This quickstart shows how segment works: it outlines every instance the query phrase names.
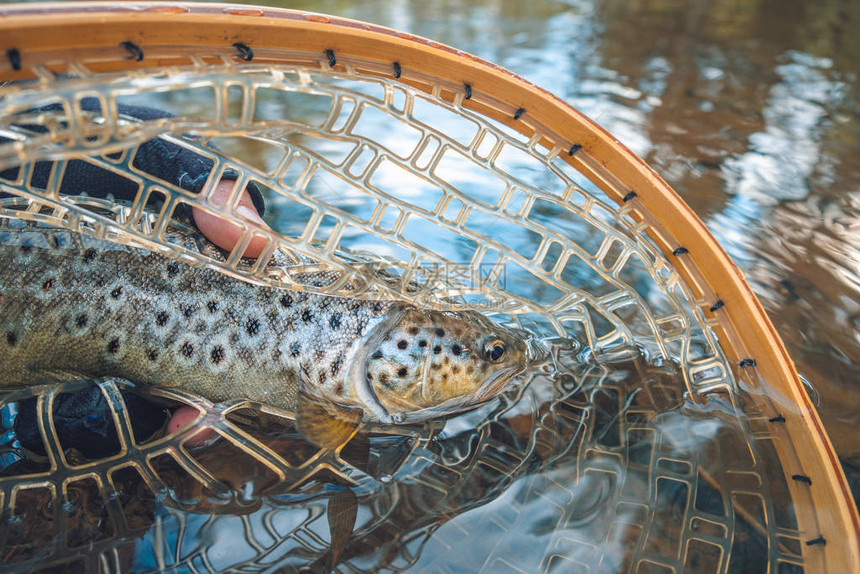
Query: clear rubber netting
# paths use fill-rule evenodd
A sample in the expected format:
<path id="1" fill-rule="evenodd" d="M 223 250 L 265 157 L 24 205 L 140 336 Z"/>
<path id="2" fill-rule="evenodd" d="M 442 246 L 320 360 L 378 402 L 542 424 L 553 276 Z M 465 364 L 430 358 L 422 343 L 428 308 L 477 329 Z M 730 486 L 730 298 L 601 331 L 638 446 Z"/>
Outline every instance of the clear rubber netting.
<path id="1" fill-rule="evenodd" d="M 549 351 L 508 393 L 475 411 L 423 427 L 369 429 L 337 452 L 317 450 L 295 432 L 289 415 L 241 400 L 218 405 L 177 392 L 137 389 L 149 397 L 195 405 L 201 413 L 198 427 L 149 441 L 134 437 L 120 391 L 125 381 L 102 381 L 121 446 L 114 456 L 93 461 L 68 458 L 54 427 L 50 404 L 66 387 L 36 388 L 5 394 L 4 405 L 35 395 L 48 458 L 0 479 L 5 521 L 0 541 L 7 564 L 21 568 L 68 562 L 96 572 L 118 570 L 133 557 L 135 570 L 254 571 L 327 564 L 344 507 L 357 516 L 336 556 L 339 571 L 461 571 L 808 572 L 809 552 L 824 544 L 817 526 L 828 518 L 803 489 L 802 456 L 788 444 L 778 425 L 792 409 L 789 399 L 766 394 L 753 362 L 730 362 L 717 335 L 719 299 L 688 282 L 650 236 L 660 215 L 635 212 L 635 194 L 613 202 L 592 180 L 600 162 L 500 99 L 442 79 L 413 73 L 413 87 L 399 81 L 400 72 L 348 56 L 269 51 L 265 57 L 292 63 L 244 63 L 232 54 L 198 56 L 188 49 L 175 67 L 95 74 L 77 61 L 59 75 L 42 70 L 39 79 L 0 87 L 0 170 L 18 168 L 0 183 L 2 227 L 37 221 L 152 250 L 257 283 L 359 298 L 395 297 L 426 307 L 480 309 L 499 322 L 532 334 Z M 167 233 L 184 228 L 173 216 L 186 204 L 221 213 L 208 197 L 225 172 L 238 176 L 237 191 L 252 182 L 264 195 L 271 232 L 234 213 L 222 215 L 245 229 L 244 238 L 227 258 L 211 257 L 168 241 Z M 155 139 L 172 143 L 211 160 L 210 175 L 198 193 L 147 172 L 134 161 L 142 143 Z M 84 161 L 133 182 L 139 193 L 133 204 L 60 194 L 66 167 L 71 160 Z M 471 97 L 517 118 L 531 137 L 464 106 Z M 174 117 L 143 120 L 117 113 L 124 104 L 168 110 Z M 223 439 L 202 450 L 185 444 L 201 425 L 215 430 Z M 301 265 L 278 269 L 265 264 L 276 250 L 305 255 Z M 263 256 L 254 262 L 240 257 L 255 234 L 268 242 Z M 33 175 L 40 160 L 54 163 L 48 181 L 35 186 Z M 302 278 L 322 270 L 335 279 L 317 285 Z M 578 172 L 566 159 L 574 155 L 591 173 Z M 98 100 L 97 111 L 80 103 Z"/>

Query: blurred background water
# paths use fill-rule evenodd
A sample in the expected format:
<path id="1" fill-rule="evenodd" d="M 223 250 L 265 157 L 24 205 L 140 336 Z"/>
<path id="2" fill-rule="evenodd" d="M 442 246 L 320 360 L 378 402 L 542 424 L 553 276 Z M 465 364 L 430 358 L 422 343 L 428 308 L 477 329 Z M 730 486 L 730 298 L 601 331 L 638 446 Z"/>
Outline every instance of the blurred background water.
<path id="1" fill-rule="evenodd" d="M 860 496 L 860 173 L 860 103 L 857 98 L 860 48 L 853 31 L 860 23 L 860 1 L 833 0 L 811 3 L 798 0 L 529 0 L 441 0 L 433 3 L 402 0 L 333 0 L 280 2 L 269 0 L 271 5 L 322 12 L 376 23 L 437 40 L 502 65 L 559 96 L 591 117 L 653 166 L 695 210 L 748 277 L 806 380 L 855 493 Z"/>

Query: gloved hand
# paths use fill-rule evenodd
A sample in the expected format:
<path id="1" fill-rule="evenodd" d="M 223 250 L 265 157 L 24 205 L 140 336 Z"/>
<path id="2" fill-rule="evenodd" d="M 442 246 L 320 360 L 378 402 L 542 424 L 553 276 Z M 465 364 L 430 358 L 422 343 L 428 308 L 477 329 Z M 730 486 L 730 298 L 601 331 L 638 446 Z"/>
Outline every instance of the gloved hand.
<path id="1" fill-rule="evenodd" d="M 61 395 L 54 404 L 54 422 L 63 447 L 76 449 L 88 458 L 104 457 L 118 451 L 118 440 L 106 400 L 98 388 L 94 385 L 78 391 Z M 156 138 L 140 145 L 132 165 L 158 179 L 172 183 L 192 192 L 200 192 L 213 166 L 212 161 L 178 145 Z M 60 189 L 60 194 L 77 195 L 86 193 L 90 196 L 105 198 L 110 194 L 117 199 L 133 201 L 138 191 L 136 184 L 120 175 L 84 161 L 73 160 L 68 163 Z M 168 432 L 186 425 L 198 415 L 192 407 L 182 407 L 171 413 L 128 392 L 122 391 L 136 439 L 141 441 L 163 426 L 168 416 Z M 12 406 L 7 406 L 2 414 L 5 421 L 14 418 L 15 435 L 22 446 L 37 454 L 45 453 L 36 418 L 36 399 L 29 399 L 19 403 L 16 417 Z M 193 207 L 189 219 L 212 242 L 227 250 L 233 247 L 241 234 L 240 228 L 217 216 Z M 259 190 L 252 182 L 242 194 L 237 209 L 245 218 L 265 226 L 261 218 L 266 208 Z M 169 117 L 168 113 L 156 109 L 133 106 L 119 106 L 119 114 L 145 120 Z M 237 174 L 226 172 L 211 198 L 216 205 L 223 205 L 232 189 Z M 52 166 L 51 162 L 37 162 L 29 184 L 37 188 L 46 188 Z M 245 251 L 245 257 L 259 256 L 266 242 L 256 236 Z M 18 170 L 14 168 L 0 172 L 0 182 L 17 178 Z M 94 111 L 99 110 L 97 99 L 85 99 L 82 104 L 83 109 Z M 199 433 L 198 440 L 206 440 L 206 433 Z M 186 211 L 174 214 L 183 217 L 190 215 Z M 44 130 L 39 126 L 31 126 L 35 131 Z"/>

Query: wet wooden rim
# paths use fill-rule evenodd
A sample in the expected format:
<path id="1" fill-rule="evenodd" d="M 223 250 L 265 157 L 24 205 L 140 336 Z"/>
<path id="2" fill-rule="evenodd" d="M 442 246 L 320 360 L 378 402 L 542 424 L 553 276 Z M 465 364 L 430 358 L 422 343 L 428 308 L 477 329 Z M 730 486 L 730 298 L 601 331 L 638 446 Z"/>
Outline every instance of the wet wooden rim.
<path id="1" fill-rule="evenodd" d="M 794 403 L 793 413 L 779 413 L 785 420 L 774 423 L 785 429 L 796 452 L 801 454 L 798 468 L 785 468 L 786 476 L 801 475 L 812 481 L 787 480 L 793 496 L 806 488 L 816 510 L 797 508 L 799 529 L 806 537 L 802 543 L 805 572 L 860 572 L 860 519 L 839 461 L 816 411 L 779 336 L 743 276 L 698 217 L 657 173 L 608 133 L 565 102 L 499 66 L 426 39 L 353 20 L 274 8 L 210 3 L 81 3 L 37 3 L 0 5 L 0 82 L 32 77 L 32 66 L 61 67 L 58 56 L 86 47 L 89 53 L 100 49 L 114 56 L 89 68 L 100 71 L 157 67 L 168 62 L 159 56 L 178 46 L 210 50 L 214 47 L 236 52 L 236 43 L 255 49 L 279 49 L 321 54 L 336 65 L 339 55 L 376 61 L 405 83 L 427 89 L 417 78 L 421 73 L 464 87 L 464 104 L 531 136 L 531 125 L 546 125 L 569 143 L 572 154 L 559 154 L 590 177 L 619 204 L 630 203 L 632 214 L 650 225 L 649 232 L 699 296 L 727 354 L 739 364 L 745 359 L 771 386 Z M 507 103 L 510 110 L 487 104 L 481 93 Z M 128 56 L 119 60 L 115 55 L 122 45 Z"/>

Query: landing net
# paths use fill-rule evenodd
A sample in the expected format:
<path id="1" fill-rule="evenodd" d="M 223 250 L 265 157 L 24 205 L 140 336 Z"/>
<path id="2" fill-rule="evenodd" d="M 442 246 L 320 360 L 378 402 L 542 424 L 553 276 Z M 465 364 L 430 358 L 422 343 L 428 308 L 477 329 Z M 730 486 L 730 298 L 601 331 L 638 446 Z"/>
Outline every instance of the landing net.
<path id="1" fill-rule="evenodd" d="M 499 321 L 548 341 L 551 356 L 500 401 L 436 427 L 372 433 L 337 452 L 317 451 L 295 433 L 290 418 L 243 401 L 217 405 L 181 393 L 146 391 L 155 398 L 197 406 L 201 425 L 222 435 L 215 457 L 186 446 L 193 429 L 148 442 L 133 434 L 117 381 L 102 382 L 121 444 L 116 455 L 97 461 L 69 460 L 54 426 L 50 405 L 64 388 L 29 389 L 3 398 L 10 405 L 35 395 L 48 453 L 42 467 L 0 479 L 4 517 L 0 546 L 15 568 L 70 563 L 88 571 L 120 571 L 135 547 L 140 571 L 244 569 L 254 571 L 324 565 L 337 531 L 331 511 L 352 495 L 360 517 L 339 559 L 341 571 L 474 569 L 521 571 L 739 572 L 752 563 L 769 572 L 845 572 L 859 564 L 857 515 L 832 448 L 772 327 L 737 270 L 684 203 L 637 158 L 577 112 L 504 70 L 418 38 L 323 16 L 215 5 L 139 6 L 129 11 L 84 4 L 0 8 L 5 58 L 0 65 L 0 130 L 0 213 L 5 225 L 32 220 L 152 250 L 252 282 L 355 298 L 391 297 L 439 309 L 480 309 Z M 241 226 L 243 236 L 227 258 L 213 258 L 165 240 L 191 206 Z M 120 177 L 136 191 L 132 203 L 69 196 L 62 185 L 72 161 Z M 208 178 L 165 180 L 140 160 L 140 149 L 156 140 L 205 158 Z M 236 212 L 240 191 L 250 185 L 262 192 L 271 230 Z M 301 254 L 301 264 L 277 274 L 265 264 L 275 252 Z M 225 176 L 238 181 L 225 210 L 211 196 Z M 172 115 L 146 120 L 123 112 L 133 106 L 155 107 Z M 243 533 L 229 559 L 217 552 L 227 532 Z M 241 257 L 254 237 L 266 242 L 259 260 Z M 336 280 L 317 285 L 296 278 L 322 270 Z M 245 474 L 220 467 L 218 458 L 244 462 Z M 263 434 L 254 423 L 263 418 L 283 432 Z M 42 538 L 30 537 L 39 519 L 51 524 Z M 100 517 L 102 529 L 81 522 L 87 513 Z M 49 178 L 36 177 L 42 162 L 51 162 Z M 192 41 L 181 31 L 191 26 L 200 33 Z M 71 34 L 72 23 L 88 32 Z"/>

